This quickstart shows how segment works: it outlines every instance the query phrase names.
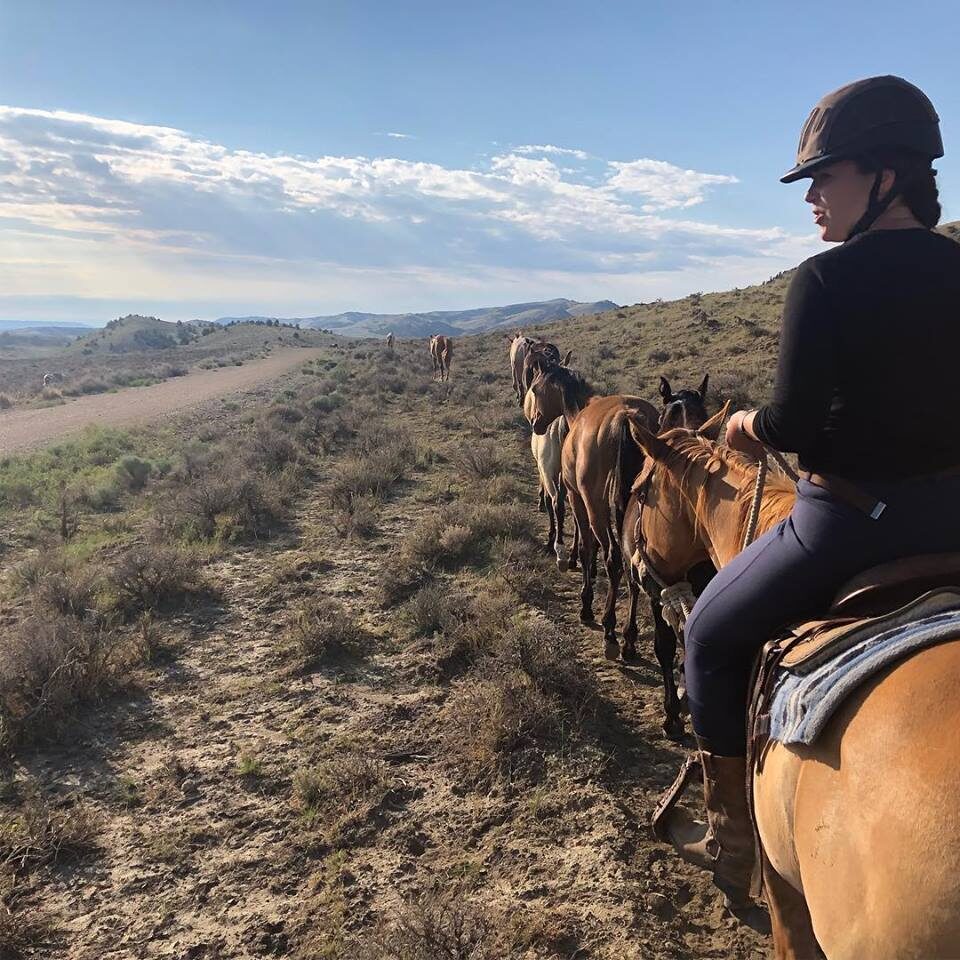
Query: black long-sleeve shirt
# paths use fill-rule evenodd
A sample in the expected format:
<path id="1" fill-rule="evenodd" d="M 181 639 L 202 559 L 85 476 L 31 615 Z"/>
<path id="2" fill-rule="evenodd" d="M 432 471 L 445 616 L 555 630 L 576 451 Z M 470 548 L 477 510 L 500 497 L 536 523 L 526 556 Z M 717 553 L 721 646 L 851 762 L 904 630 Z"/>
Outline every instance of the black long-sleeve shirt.
<path id="1" fill-rule="evenodd" d="M 912 229 L 871 231 L 800 264 L 786 298 L 773 401 L 759 410 L 753 424 L 756 435 L 777 450 L 796 452 L 804 469 L 855 479 L 893 479 L 929 473 L 960 463 L 960 244 L 930 230 Z"/>

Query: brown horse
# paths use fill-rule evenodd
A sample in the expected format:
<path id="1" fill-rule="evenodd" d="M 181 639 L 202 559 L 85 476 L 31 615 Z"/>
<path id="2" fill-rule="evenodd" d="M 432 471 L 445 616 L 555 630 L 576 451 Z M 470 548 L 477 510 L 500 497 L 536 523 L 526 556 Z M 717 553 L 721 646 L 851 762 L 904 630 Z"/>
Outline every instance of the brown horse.
<path id="1" fill-rule="evenodd" d="M 648 593 L 654 630 L 654 652 L 662 673 L 664 693 L 664 718 L 662 729 L 670 739 L 680 739 L 684 733 L 683 710 L 674 674 L 678 640 L 676 633 L 664 618 L 658 585 L 648 577 L 642 581 L 643 574 L 634 561 L 636 546 L 635 536 L 640 507 L 639 492 L 634 488 L 627 500 L 621 532 L 621 544 L 630 596 L 629 614 L 623 636 L 626 649 L 635 649 L 638 633 L 636 618 L 641 591 Z M 677 427 L 696 429 L 707 421 L 708 416 L 704 401 L 707 391 L 708 375 L 696 390 L 684 389 L 674 393 L 665 377 L 661 377 L 659 391 L 664 404 L 660 418 L 660 431 Z M 715 573 L 713 565 L 704 561 L 687 574 L 696 595 L 700 593 Z"/>
<path id="2" fill-rule="evenodd" d="M 616 603 L 622 568 L 619 534 L 628 492 L 643 459 L 630 439 L 628 423 L 632 417 L 656 430 L 658 418 L 656 409 L 642 398 L 630 396 L 598 397 L 580 374 L 565 367 L 556 366 L 537 374 L 529 388 L 528 414 L 534 433 L 542 436 L 557 417 L 563 416 L 570 430 L 562 448 L 561 467 L 564 482 L 580 536 L 580 559 L 582 578 L 580 619 L 586 623 L 593 623 L 593 581 L 598 547 L 602 552 L 608 579 L 608 590 L 602 623 L 607 657 L 614 658 L 620 653 L 616 631 Z"/>
<path id="3" fill-rule="evenodd" d="M 960 948 L 960 769 L 951 732 L 960 729 L 960 637 L 912 654 L 865 683 L 833 716 L 815 745 L 799 747 L 773 742 L 754 781 L 756 819 L 762 843 L 765 888 L 773 926 L 775 956 L 781 960 L 803 960 L 813 957 L 886 960 L 957 957 Z M 678 429 L 657 437 L 641 422 L 630 423 L 634 439 L 649 457 L 639 480 L 648 488 L 641 533 L 647 553 L 663 578 L 680 580 L 693 562 L 709 555 L 719 568 L 739 552 L 757 468 L 709 439 L 719 426 L 709 421 L 696 433 Z M 794 501 L 793 486 L 771 475 L 761 505 L 759 531 L 768 530 L 787 515 Z"/>
<path id="4" fill-rule="evenodd" d="M 559 350 L 555 345 L 541 341 L 533 344 L 527 351 L 523 361 L 522 382 L 521 387 L 525 396 L 536 374 L 554 366 L 569 366 L 573 351 L 569 350 L 561 360 Z"/>
<path id="5" fill-rule="evenodd" d="M 449 381 L 450 373 L 450 362 L 452 358 L 453 348 L 452 338 L 444 335 L 432 335 L 430 339 L 430 351 L 433 364 L 434 374 L 441 382 Z"/>

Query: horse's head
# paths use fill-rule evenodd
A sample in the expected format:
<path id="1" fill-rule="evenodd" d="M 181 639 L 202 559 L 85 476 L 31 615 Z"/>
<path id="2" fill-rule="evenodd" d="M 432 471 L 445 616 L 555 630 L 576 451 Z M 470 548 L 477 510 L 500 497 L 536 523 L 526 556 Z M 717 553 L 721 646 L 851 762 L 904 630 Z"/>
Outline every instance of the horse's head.
<path id="1" fill-rule="evenodd" d="M 664 406 L 661 414 L 659 427 L 660 433 L 678 427 L 696 429 L 705 423 L 708 418 L 705 402 L 708 387 L 709 375 L 705 375 L 698 389 L 683 389 L 675 393 L 666 377 L 660 377 L 659 391 Z"/>
<path id="2" fill-rule="evenodd" d="M 563 390 L 554 375 L 554 368 L 537 369 L 527 390 L 524 400 L 524 413 L 535 434 L 544 435 L 552 422 L 564 414 Z"/>
<path id="3" fill-rule="evenodd" d="M 691 447 L 707 447 L 700 441 L 707 441 L 711 446 L 716 443 L 729 408 L 729 401 L 720 411 L 696 429 L 677 427 L 656 435 L 635 417 L 629 420 L 631 436 L 645 455 L 644 464 L 632 488 L 642 500 L 638 541 L 643 544 L 646 555 L 660 577 L 669 583 L 682 581 L 690 569 L 698 563 L 711 559 L 699 519 L 699 494 L 706 483 L 708 468 L 704 460 L 689 456 L 686 451 Z"/>

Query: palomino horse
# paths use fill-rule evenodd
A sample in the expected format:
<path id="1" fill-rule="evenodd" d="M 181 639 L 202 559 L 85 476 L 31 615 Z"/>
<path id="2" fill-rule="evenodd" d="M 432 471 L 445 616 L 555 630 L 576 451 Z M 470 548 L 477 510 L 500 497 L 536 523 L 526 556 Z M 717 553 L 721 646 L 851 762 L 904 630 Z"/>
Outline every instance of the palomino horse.
<path id="1" fill-rule="evenodd" d="M 549 532 L 546 551 L 555 553 L 558 569 L 565 571 L 574 561 L 578 537 L 574 536 L 574 547 L 567 558 L 563 554 L 563 532 L 565 508 L 565 490 L 561 476 L 561 456 L 563 444 L 568 432 L 567 421 L 562 416 L 555 419 L 543 434 L 531 433 L 531 449 L 538 471 L 540 487 L 549 521 Z M 525 414 L 528 420 L 532 419 L 533 396 L 528 392 L 525 401 Z"/>
<path id="2" fill-rule="evenodd" d="M 960 729 L 960 637 L 909 655 L 862 685 L 835 713 L 813 746 L 788 746 L 772 741 L 754 781 L 755 811 L 764 854 L 764 884 L 773 927 L 775 956 L 781 960 L 805 960 L 825 954 L 831 960 L 896 960 L 958 957 L 960 948 L 960 769 L 951 732 Z M 641 421 L 631 423 L 632 436 L 648 457 L 639 481 L 647 487 L 641 534 L 647 555 L 665 580 L 680 581 L 693 563 L 709 555 L 719 569 L 740 550 L 758 469 L 742 456 L 712 442 L 725 410 L 695 432 L 678 429 L 656 437 Z M 795 495 L 792 484 L 771 475 L 767 480 L 757 529 L 769 530 L 789 514 Z"/>
<path id="3" fill-rule="evenodd" d="M 434 374 L 442 382 L 449 381 L 450 371 L 450 361 L 452 357 L 453 347 L 452 338 L 444 335 L 432 335 L 430 339 L 430 352 L 434 370 Z"/>
<path id="4" fill-rule="evenodd" d="M 634 562 L 636 526 L 640 511 L 640 503 L 637 490 L 633 489 L 626 504 L 621 532 L 621 544 L 630 596 L 629 614 L 623 636 L 626 649 L 635 649 L 638 633 L 636 619 L 641 590 L 648 593 L 654 629 L 654 652 L 662 672 L 664 695 L 664 712 L 663 731 L 671 739 L 680 739 L 684 732 L 683 711 L 674 674 L 678 640 L 676 633 L 664 618 L 657 585 L 648 578 L 646 582 L 641 582 L 642 572 Z M 660 393 L 664 404 L 660 418 L 660 432 L 677 427 L 696 429 L 706 422 L 708 417 L 704 403 L 709 377 L 705 376 L 698 389 L 683 389 L 674 394 L 667 379 L 661 376 Z M 712 563 L 704 562 L 691 571 L 688 576 L 696 594 L 700 593 L 715 573 Z"/>
<path id="5" fill-rule="evenodd" d="M 620 653 L 616 631 L 616 601 L 622 569 L 619 533 L 628 491 L 643 459 L 630 439 L 628 424 L 632 417 L 656 430 L 658 414 L 651 404 L 639 397 L 619 396 L 598 397 L 580 374 L 565 367 L 556 366 L 537 374 L 528 392 L 528 414 L 534 433 L 542 435 L 559 415 L 565 418 L 569 431 L 562 450 L 561 465 L 562 475 L 579 533 L 582 582 L 580 619 L 586 623 L 593 623 L 593 580 L 598 546 L 602 551 L 608 579 L 608 590 L 602 623 L 604 629 L 605 655 L 613 659 Z"/>

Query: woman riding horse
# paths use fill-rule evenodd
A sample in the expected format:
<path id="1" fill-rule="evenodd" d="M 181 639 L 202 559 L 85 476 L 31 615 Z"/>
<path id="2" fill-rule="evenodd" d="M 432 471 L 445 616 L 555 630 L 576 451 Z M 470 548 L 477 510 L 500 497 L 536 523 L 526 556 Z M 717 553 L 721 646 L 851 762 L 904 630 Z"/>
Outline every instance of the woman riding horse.
<path id="1" fill-rule="evenodd" d="M 788 518 L 748 547 L 718 573 L 696 602 L 685 628 L 687 694 L 703 767 L 707 825 L 696 822 L 674 808 L 665 829 L 681 856 L 710 870 L 732 909 L 748 907 L 755 846 L 745 795 L 746 716 L 749 676 L 756 654 L 779 627 L 825 611 L 840 583 L 865 568 L 906 555 L 960 550 L 960 527 L 955 518 L 960 495 L 960 439 L 953 386 L 960 345 L 960 245 L 932 230 L 941 215 L 932 161 L 943 155 L 939 120 L 929 99 L 916 87 L 897 77 L 879 76 L 852 83 L 822 98 L 802 129 L 796 165 L 780 179 L 786 183 L 811 178 L 806 195 L 823 240 L 841 244 L 802 263 L 787 293 L 773 401 L 759 410 L 735 412 L 725 431 L 728 446 L 760 458 L 766 447 L 798 453 L 801 470 L 796 502 Z"/>

